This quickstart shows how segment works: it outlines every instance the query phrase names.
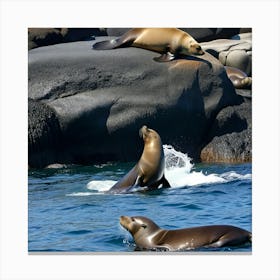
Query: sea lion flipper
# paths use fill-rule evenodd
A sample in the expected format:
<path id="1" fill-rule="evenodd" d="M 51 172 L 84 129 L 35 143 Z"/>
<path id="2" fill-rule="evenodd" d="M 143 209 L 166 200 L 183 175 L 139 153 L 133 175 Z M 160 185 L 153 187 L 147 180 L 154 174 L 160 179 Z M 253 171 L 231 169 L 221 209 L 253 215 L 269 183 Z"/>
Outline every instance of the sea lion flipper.
<path id="1" fill-rule="evenodd" d="M 92 49 L 97 50 L 108 50 L 112 49 L 129 47 L 132 45 L 137 36 L 138 35 L 134 32 L 132 32 L 129 35 L 125 34 L 122 36 L 115 39 L 108 40 L 95 43 L 92 47 Z"/>
<path id="2" fill-rule="evenodd" d="M 142 178 L 142 176 L 138 175 L 135 181 L 135 183 L 125 190 L 125 194 L 126 193 L 134 192 L 133 191 L 135 188 L 136 190 L 141 187 L 143 183 Z"/>
<path id="3" fill-rule="evenodd" d="M 142 177 L 139 175 L 138 175 L 136 180 L 133 186 L 133 187 L 137 186 L 141 186 L 142 182 Z"/>
<path id="4" fill-rule="evenodd" d="M 250 77 L 244 77 L 246 78 L 242 79 L 241 84 L 245 87 L 250 87 L 252 84 L 252 78 Z"/>
<path id="5" fill-rule="evenodd" d="M 164 175 L 161 181 L 163 189 L 164 188 L 170 188 L 171 187 L 168 181 L 165 177 Z"/>
<path id="6" fill-rule="evenodd" d="M 153 61 L 160 62 L 166 62 L 171 61 L 175 59 L 175 56 L 169 52 L 163 54 L 159 57 L 152 58 L 155 60 Z"/>
<path id="7" fill-rule="evenodd" d="M 113 48 L 117 47 L 117 42 L 114 38 L 113 40 L 109 40 L 105 41 L 97 42 L 93 45 L 92 44 L 92 49 L 97 50 L 104 50 L 115 49 Z"/>

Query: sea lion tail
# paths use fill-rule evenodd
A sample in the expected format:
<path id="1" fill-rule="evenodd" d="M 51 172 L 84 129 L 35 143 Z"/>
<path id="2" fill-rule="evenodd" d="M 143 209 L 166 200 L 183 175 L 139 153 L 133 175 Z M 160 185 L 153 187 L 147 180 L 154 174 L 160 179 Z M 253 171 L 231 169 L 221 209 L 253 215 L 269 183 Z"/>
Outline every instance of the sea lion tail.
<path id="1" fill-rule="evenodd" d="M 97 50 L 108 50 L 116 48 L 118 45 L 118 44 L 117 40 L 113 39 L 111 40 L 103 41 L 95 43 L 92 47 L 92 49 Z"/>

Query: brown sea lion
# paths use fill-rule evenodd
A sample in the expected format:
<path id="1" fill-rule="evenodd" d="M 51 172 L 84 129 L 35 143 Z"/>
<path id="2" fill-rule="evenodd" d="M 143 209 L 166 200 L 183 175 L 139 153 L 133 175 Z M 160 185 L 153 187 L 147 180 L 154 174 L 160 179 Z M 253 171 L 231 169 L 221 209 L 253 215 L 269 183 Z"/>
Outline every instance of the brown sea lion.
<path id="1" fill-rule="evenodd" d="M 158 52 L 162 54 L 160 57 L 154 58 L 154 60 L 160 62 L 164 62 L 173 60 L 176 56 L 181 55 L 203 55 L 204 53 L 201 47 L 198 43 L 192 36 L 185 32 L 181 30 L 174 28 L 133 28 L 121 36 L 119 38 L 95 43 L 92 48 L 96 50 L 104 50 L 120 48 L 127 47 L 136 47 Z"/>
<path id="2" fill-rule="evenodd" d="M 247 74 L 241 70 L 237 68 L 228 66 L 225 66 L 226 71 L 229 78 L 233 84 L 235 88 L 240 89 L 247 89 L 251 88 L 252 82 L 252 78 L 247 76 Z"/>
<path id="3" fill-rule="evenodd" d="M 124 228 L 130 232 L 133 237 L 138 250 L 166 250 L 170 251 L 185 250 L 189 250 L 203 247 L 207 248 L 211 248 L 242 245 L 247 243 L 251 243 L 252 233 L 237 227 L 228 225 L 218 225 L 204 226 L 172 230 L 166 230 L 161 228 L 151 220 L 145 217 L 139 216 L 132 217 L 124 216 L 120 216 L 120 223 Z"/>
<path id="4" fill-rule="evenodd" d="M 160 136 L 156 131 L 151 129 L 144 125 L 139 131 L 140 137 L 142 137 L 144 142 L 144 149 L 140 159 L 136 165 L 119 181 L 107 192 L 114 193 L 120 193 L 127 192 L 136 187 L 140 187 L 144 190 L 154 190 L 158 189 L 161 184 L 163 188 L 171 187 L 169 183 L 164 176 L 165 162 L 163 149 Z"/>

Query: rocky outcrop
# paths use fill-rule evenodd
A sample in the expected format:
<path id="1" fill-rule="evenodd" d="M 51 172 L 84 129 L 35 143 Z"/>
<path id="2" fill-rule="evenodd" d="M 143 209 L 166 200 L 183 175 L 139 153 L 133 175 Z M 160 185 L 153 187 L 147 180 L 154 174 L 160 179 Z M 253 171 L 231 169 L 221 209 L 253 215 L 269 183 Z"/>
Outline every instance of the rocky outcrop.
<path id="1" fill-rule="evenodd" d="M 240 34 L 235 36 L 230 39 L 219 39 L 208 42 L 202 43 L 201 45 L 204 51 L 206 51 L 216 57 L 223 65 L 237 68 L 245 72 L 248 76 L 252 76 L 252 33 Z"/>
<path id="2" fill-rule="evenodd" d="M 61 43 L 71 42 L 75 41 L 88 40 L 92 38 L 92 36 L 104 36 L 106 33 L 104 29 L 96 28 L 28 28 L 28 49 L 38 48 L 36 47 L 51 45 Z"/>
<path id="3" fill-rule="evenodd" d="M 153 59 L 158 53 L 136 48 L 126 48 L 104 51 L 95 51 L 90 48 L 93 42 L 86 41 L 42 47 L 29 51 L 29 97 L 34 104 L 45 106 L 50 109 L 57 121 L 57 127 L 50 129 L 53 135 L 49 141 L 59 143 L 59 150 L 57 144 L 49 145 L 57 152 L 47 159 L 46 145 L 35 146 L 45 139 L 41 128 L 35 117 L 30 118 L 29 136 L 33 135 L 35 131 L 40 131 L 39 135 L 28 155 L 32 159 L 36 148 L 36 160 L 29 163 L 31 167 L 37 167 L 42 156 L 46 165 L 53 163 L 89 163 L 112 160 L 128 161 L 137 160 L 142 150 L 142 144 L 138 134 L 139 128 L 144 124 L 158 131 L 164 143 L 170 144 L 183 152 L 187 152 L 192 158 L 199 160 L 201 148 L 218 113 L 224 108 L 241 102 L 241 97 L 237 95 L 233 86 L 227 77 L 224 67 L 210 53 L 198 58 L 192 57 L 185 58 L 166 63 L 157 63 Z M 52 122 L 49 114 L 40 112 L 41 121 L 48 129 Z"/>
<path id="4" fill-rule="evenodd" d="M 60 154 L 62 141 L 62 137 L 59 122 L 55 113 L 49 106 L 43 103 L 30 99 L 28 101 L 28 161 L 30 167 L 44 167 L 49 164 L 56 162 L 60 160 Z"/>
<path id="5" fill-rule="evenodd" d="M 228 107 L 221 110 L 217 116 L 209 132 L 207 139 L 208 144 L 201 150 L 201 160 L 204 162 L 236 163 L 247 162 L 252 162 L 252 108 L 251 99 L 245 98 L 243 103 L 241 105 Z"/>

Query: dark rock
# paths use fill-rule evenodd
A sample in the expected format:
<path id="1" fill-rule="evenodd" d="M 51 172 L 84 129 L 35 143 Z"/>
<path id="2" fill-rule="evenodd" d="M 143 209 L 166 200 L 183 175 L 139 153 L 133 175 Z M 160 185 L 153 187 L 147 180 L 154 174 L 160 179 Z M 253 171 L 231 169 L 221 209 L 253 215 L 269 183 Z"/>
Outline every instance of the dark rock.
<path id="1" fill-rule="evenodd" d="M 106 33 L 107 31 L 108 36 L 113 36 L 118 37 L 122 35 L 131 29 L 133 28 L 106 28 Z"/>
<path id="2" fill-rule="evenodd" d="M 63 37 L 60 31 L 60 29 L 54 28 L 29 28 L 28 31 L 28 49 L 31 49 L 36 48 L 40 46 L 50 45 L 54 44 L 61 43 L 63 39 Z"/>
<path id="3" fill-rule="evenodd" d="M 205 42 L 217 39 L 224 39 L 230 38 L 240 32 L 240 28 L 179 28 L 181 29 L 188 33 L 193 37 L 199 42 Z"/>
<path id="4" fill-rule="evenodd" d="M 63 28 L 61 29 L 61 33 L 63 36 L 63 42 L 72 42 L 77 41 L 88 40 L 92 39 L 96 36 L 106 36 L 107 34 L 104 28 Z"/>
<path id="5" fill-rule="evenodd" d="M 92 36 L 102 36 L 106 35 L 105 29 L 95 28 L 28 28 L 28 49 L 38 48 L 36 47 L 51 45 L 61 43 L 76 41 L 87 40 L 92 39 Z"/>
<path id="6" fill-rule="evenodd" d="M 61 133 L 60 129 L 59 122 L 53 110 L 47 105 L 37 101 L 30 99 L 28 101 L 28 160 L 30 168 L 35 167 L 43 167 L 51 163 L 58 162 L 61 149 Z"/>
<path id="7" fill-rule="evenodd" d="M 222 108 L 239 103 L 241 97 L 236 94 L 232 84 L 228 78 L 223 66 L 212 56 L 208 54 L 198 58 L 190 57 L 166 63 L 157 63 L 153 59 L 158 53 L 136 48 L 125 48 L 103 51 L 95 51 L 91 49 L 92 42 L 88 41 L 54 45 L 35 49 L 29 51 L 29 97 L 45 104 L 54 111 L 60 126 L 63 142 L 58 155 L 59 159 L 52 162 L 81 164 L 112 160 L 130 161 L 137 160 L 142 151 L 142 142 L 138 135 L 139 128 L 144 124 L 158 131 L 164 143 L 172 145 L 183 152 L 187 152 L 192 158 L 199 159 L 202 142 L 217 114 Z M 33 119 L 30 121 L 34 127 L 42 125 Z M 109 39 L 106 37 L 95 40 Z"/>
<path id="8" fill-rule="evenodd" d="M 201 150 L 201 160 L 204 162 L 230 162 L 234 163 L 251 162 L 252 158 L 252 117 L 251 100 L 245 99 L 241 105 L 227 107 L 220 111 L 209 133 L 208 138 L 209 143 Z"/>

